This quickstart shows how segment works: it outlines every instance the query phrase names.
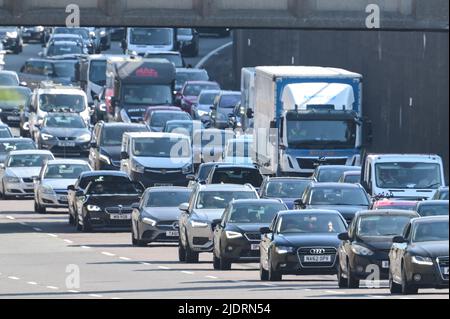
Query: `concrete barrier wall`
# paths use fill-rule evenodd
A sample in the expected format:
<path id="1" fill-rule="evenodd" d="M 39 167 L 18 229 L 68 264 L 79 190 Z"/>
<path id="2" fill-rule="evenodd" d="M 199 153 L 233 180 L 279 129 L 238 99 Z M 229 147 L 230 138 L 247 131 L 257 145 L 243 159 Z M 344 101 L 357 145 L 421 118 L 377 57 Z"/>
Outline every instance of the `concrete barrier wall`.
<path id="1" fill-rule="evenodd" d="M 126 7 L 128 10 L 155 9 L 178 9 L 189 10 L 193 9 L 193 1 L 191 0 L 134 0 L 126 0 Z"/>
<path id="2" fill-rule="evenodd" d="M 98 4 L 96 0 L 56 0 L 58 1 L 52 0 L 25 0 L 25 6 L 31 9 L 50 8 L 64 8 L 68 5 L 71 4 L 75 4 L 79 5 L 80 8 L 97 8 Z"/>
<path id="3" fill-rule="evenodd" d="M 217 0 L 216 3 L 217 9 L 222 10 L 232 10 L 249 9 L 253 9 L 258 8 L 258 10 L 288 10 L 288 0 L 275 0 L 277 1 L 269 0 Z"/>

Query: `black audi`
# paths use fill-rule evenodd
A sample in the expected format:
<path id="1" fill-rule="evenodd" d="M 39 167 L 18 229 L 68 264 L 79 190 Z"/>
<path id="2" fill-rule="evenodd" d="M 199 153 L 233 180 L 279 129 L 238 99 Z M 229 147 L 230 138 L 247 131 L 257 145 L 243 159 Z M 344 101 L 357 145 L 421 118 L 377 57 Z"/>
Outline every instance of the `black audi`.
<path id="1" fill-rule="evenodd" d="M 152 242 L 178 242 L 179 238 L 179 231 L 178 222 L 180 214 L 179 205 L 189 201 L 192 189 L 183 187 L 168 186 L 166 187 L 151 187 L 146 190 L 140 202 L 133 205 L 132 222 L 132 242 L 133 246 L 144 246 Z"/>
<path id="2" fill-rule="evenodd" d="M 394 243 L 390 252 L 390 273 L 389 280 L 391 293 L 416 294 L 420 288 L 433 288 L 442 289 L 449 288 L 449 216 L 432 216 L 412 219 L 405 229 L 403 236 L 398 236 L 393 239 Z"/>
<path id="3" fill-rule="evenodd" d="M 263 235 L 260 247 L 260 280 L 280 281 L 283 275 L 331 275 L 337 273 L 338 257 L 337 250 L 339 245 L 338 234 L 345 231 L 347 227 L 345 220 L 339 212 L 330 210 L 310 209 L 309 210 L 283 211 L 279 212 L 269 227 L 264 227 L 260 230 Z"/>
<path id="4" fill-rule="evenodd" d="M 286 205 L 280 200 L 274 199 L 248 199 L 244 200 L 235 200 L 230 203 L 224 212 L 222 218 L 212 222 L 216 225 L 214 233 L 213 265 L 214 269 L 227 270 L 231 269 L 232 263 L 258 262 L 260 257 L 259 251 L 261 239 L 260 228 L 269 226 L 273 219 L 279 211 L 283 211 L 287 209 Z"/>
<path id="5" fill-rule="evenodd" d="M 140 201 L 144 189 L 141 184 L 133 182 L 126 173 L 112 171 L 107 173 L 106 171 L 89 183 L 85 190 L 78 190 L 76 196 L 76 210 L 78 223 L 77 228 L 87 232 L 91 231 L 95 228 L 110 227 L 119 227 L 129 230 L 131 225 L 132 204 Z"/>

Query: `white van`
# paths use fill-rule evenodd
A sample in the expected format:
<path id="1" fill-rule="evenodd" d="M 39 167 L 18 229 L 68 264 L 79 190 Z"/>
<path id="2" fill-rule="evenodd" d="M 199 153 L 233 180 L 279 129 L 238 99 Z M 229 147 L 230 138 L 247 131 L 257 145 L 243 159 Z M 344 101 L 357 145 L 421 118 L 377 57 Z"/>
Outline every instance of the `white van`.
<path id="1" fill-rule="evenodd" d="M 396 198 L 413 199 L 429 199 L 433 197 L 438 188 L 445 185 L 444 169 L 441 157 L 437 155 L 411 154 L 368 154 L 363 164 L 361 176 L 363 185 L 367 192 L 372 196 L 387 196 Z"/>
<path id="2" fill-rule="evenodd" d="M 139 27 L 132 27 L 127 29 L 125 38 L 122 42 L 122 48 L 125 54 L 144 56 L 147 52 L 158 51 L 177 51 L 177 47 L 176 32 L 174 28 L 161 28 Z"/>
<path id="3" fill-rule="evenodd" d="M 187 186 L 188 183 L 187 176 L 193 173 L 193 161 L 190 137 L 181 134 L 152 132 L 126 133 L 123 136 L 121 154 L 121 170 L 129 174 L 132 180 L 140 182 L 146 187 L 163 186 Z"/>

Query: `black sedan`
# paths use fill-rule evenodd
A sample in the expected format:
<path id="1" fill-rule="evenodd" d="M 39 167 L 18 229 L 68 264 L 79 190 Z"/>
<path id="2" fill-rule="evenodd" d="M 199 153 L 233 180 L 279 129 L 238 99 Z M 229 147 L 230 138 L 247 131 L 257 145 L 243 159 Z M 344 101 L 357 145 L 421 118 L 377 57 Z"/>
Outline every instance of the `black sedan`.
<path id="1" fill-rule="evenodd" d="M 337 270 L 338 258 L 337 250 L 339 245 L 337 234 L 346 231 L 347 225 L 339 211 L 313 209 L 311 210 L 289 211 L 282 211 L 278 213 L 270 227 L 260 229 L 263 236 L 260 246 L 260 280 L 280 281 L 283 275 L 293 274 L 298 275 L 327 275 L 336 274 Z"/>
<path id="2" fill-rule="evenodd" d="M 356 212 L 369 209 L 371 203 L 368 195 L 364 189 L 360 184 L 336 183 L 321 183 L 311 182 L 304 192 L 302 199 L 295 201 L 296 209 L 310 209 L 312 208 L 338 210 L 344 217 L 349 225 Z"/>
<path id="3" fill-rule="evenodd" d="M 133 246 L 144 246 L 152 242 L 178 242 L 179 238 L 179 230 L 178 221 L 180 214 L 179 205 L 189 201 L 192 190 L 184 187 L 153 187 L 146 190 L 140 202 L 133 205 L 132 222 L 132 242 Z"/>
<path id="4" fill-rule="evenodd" d="M 140 199 L 144 191 L 142 185 L 133 182 L 126 173 L 110 171 L 112 172 L 105 172 L 100 176 L 91 181 L 85 190 L 81 190 L 77 191 L 75 209 L 77 213 L 77 220 L 78 222 L 77 229 L 85 232 L 89 232 L 96 228 L 102 228 L 106 227 L 130 229 L 131 223 L 132 204 L 140 201 Z"/>
<path id="5" fill-rule="evenodd" d="M 389 252 L 393 242 L 394 237 L 402 234 L 404 229 L 411 219 L 419 216 L 416 212 L 401 210 L 371 210 L 357 213 L 347 232 L 339 233 L 338 238 L 342 241 L 339 247 L 339 260 L 338 283 L 340 288 L 359 288 L 360 280 L 366 279 L 373 274 L 374 270 L 379 274 L 379 279 L 387 279 L 389 267 Z"/>
<path id="6" fill-rule="evenodd" d="M 449 216 L 435 216 L 412 219 L 405 229 L 403 236 L 398 236 L 393 239 L 394 243 L 389 254 L 390 262 L 390 293 L 416 294 L 420 288 L 449 288 Z"/>
<path id="7" fill-rule="evenodd" d="M 0 120 L 11 125 L 16 125 L 20 123 L 20 112 L 25 108 L 29 106 L 32 91 L 29 88 L 20 86 L 0 86 Z"/>
<path id="8" fill-rule="evenodd" d="M 76 153 L 77 154 L 87 155 L 89 152 L 91 137 L 91 131 L 80 115 L 71 113 L 50 113 L 44 120 L 42 124 L 39 128 L 39 132 L 37 142 L 39 149 L 43 149 L 53 151 L 51 153 L 65 155 L 69 153 L 72 154 Z"/>
<path id="9" fill-rule="evenodd" d="M 419 201 L 416 205 L 415 210 L 419 215 L 423 217 L 430 216 L 439 216 L 444 215 L 448 216 L 449 214 L 449 201 L 447 200 L 428 200 L 426 201 Z"/>
<path id="10" fill-rule="evenodd" d="M 232 263 L 258 262 L 260 257 L 259 251 L 261 238 L 260 228 L 264 227 L 268 227 L 278 212 L 288 209 L 280 200 L 270 199 L 249 199 L 247 200 L 236 200 L 231 202 L 225 210 L 222 218 L 213 222 L 216 226 L 214 234 L 213 265 L 214 269 L 227 270 L 231 269 Z"/>

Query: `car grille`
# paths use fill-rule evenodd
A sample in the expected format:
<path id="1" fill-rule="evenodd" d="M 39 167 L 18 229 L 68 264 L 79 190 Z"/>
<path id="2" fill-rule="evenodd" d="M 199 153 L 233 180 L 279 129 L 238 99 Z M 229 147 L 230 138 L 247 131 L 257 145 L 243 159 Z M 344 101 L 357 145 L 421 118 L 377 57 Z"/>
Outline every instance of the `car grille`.
<path id="1" fill-rule="evenodd" d="M 449 266 L 449 257 L 447 256 L 443 257 L 439 257 L 437 258 L 437 262 L 439 266 L 439 268 L 441 275 L 444 280 L 448 280 L 449 278 L 448 273 L 446 276 L 444 273 L 444 268 L 448 268 Z"/>
<path id="2" fill-rule="evenodd" d="M 179 227 L 178 222 L 179 221 L 162 221 L 157 223 L 157 227 L 161 229 L 174 230 L 178 230 Z"/>
<path id="3" fill-rule="evenodd" d="M 246 238 L 250 241 L 261 241 L 261 233 L 259 232 L 247 232 L 244 234 Z"/>
<path id="4" fill-rule="evenodd" d="M 76 137 L 56 137 L 58 140 L 63 141 L 72 141 L 76 140 Z"/>
<path id="5" fill-rule="evenodd" d="M 55 190 L 54 190 L 56 194 L 61 195 L 67 195 L 68 193 L 68 191 L 66 190 L 61 189 L 57 189 Z"/>
<path id="6" fill-rule="evenodd" d="M 193 237 L 193 243 L 194 245 L 198 245 L 201 246 L 206 244 L 207 242 L 208 244 L 209 238 L 207 237 Z"/>
<path id="7" fill-rule="evenodd" d="M 33 179 L 31 178 L 22 178 L 23 182 L 26 183 L 33 183 Z"/>
<path id="8" fill-rule="evenodd" d="M 335 266 L 337 250 L 333 247 L 302 247 L 297 250 L 297 253 L 301 267 L 304 268 L 332 268 Z M 331 255 L 331 262 L 305 262 L 304 259 L 305 256 L 324 256 L 327 255 Z M 321 250 L 320 253 L 313 250 Z"/>
<path id="9" fill-rule="evenodd" d="M 105 208 L 106 213 L 113 214 L 131 214 L 133 210 L 134 209 L 127 207 L 129 208 L 125 207 L 124 206 L 121 210 L 119 207 L 107 207 L 109 208 Z"/>
<path id="10" fill-rule="evenodd" d="M 323 160 L 319 160 L 319 158 L 297 158 L 298 165 L 303 169 L 315 169 L 317 166 L 322 165 L 345 165 L 347 161 L 347 158 L 327 158 Z"/>

